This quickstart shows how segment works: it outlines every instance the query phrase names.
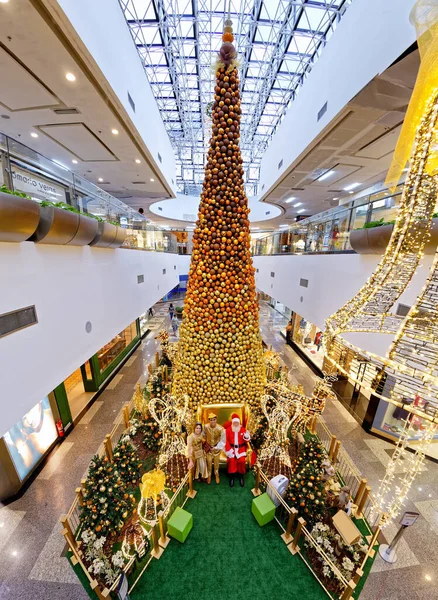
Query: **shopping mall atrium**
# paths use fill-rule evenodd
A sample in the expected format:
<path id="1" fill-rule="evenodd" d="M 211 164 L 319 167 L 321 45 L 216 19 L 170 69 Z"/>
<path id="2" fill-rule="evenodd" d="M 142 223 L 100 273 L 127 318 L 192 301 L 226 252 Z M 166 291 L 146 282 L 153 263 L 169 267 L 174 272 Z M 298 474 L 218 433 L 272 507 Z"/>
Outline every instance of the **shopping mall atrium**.
<path id="1" fill-rule="evenodd" d="M 7 600 L 223 600 L 349 600 L 433 600 L 438 598 L 438 27 L 438 0 L 0 0 L 0 598 Z"/>

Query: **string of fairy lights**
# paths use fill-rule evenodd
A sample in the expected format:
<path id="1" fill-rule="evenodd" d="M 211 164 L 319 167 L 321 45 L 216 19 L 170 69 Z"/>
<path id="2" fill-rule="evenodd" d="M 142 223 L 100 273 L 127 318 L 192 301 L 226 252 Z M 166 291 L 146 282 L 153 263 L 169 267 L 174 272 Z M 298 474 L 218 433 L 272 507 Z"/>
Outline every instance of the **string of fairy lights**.
<path id="1" fill-rule="evenodd" d="M 412 278 L 422 258 L 425 244 L 430 236 L 430 227 L 436 200 L 437 183 L 435 177 L 427 173 L 427 162 L 433 150 L 438 113 L 438 93 L 434 92 L 417 132 L 410 170 L 405 184 L 401 203 L 392 238 L 376 271 L 355 297 L 327 320 L 327 333 L 324 337 L 326 355 L 333 368 L 343 371 L 341 356 L 345 346 L 355 349 L 352 344 L 337 338 L 342 333 L 356 331 L 392 333 L 388 323 L 397 324 L 395 316 L 389 312 Z M 382 397 L 430 420 L 436 419 L 438 407 L 437 397 L 438 391 L 438 347 L 435 342 L 438 338 L 438 295 L 437 291 L 438 275 L 438 264 L 436 258 L 425 286 L 403 321 L 398 320 L 398 330 L 390 347 L 387 357 L 383 358 L 369 352 L 356 349 L 377 367 L 376 376 L 364 382 L 374 394 L 379 395 L 378 386 L 383 381 L 391 380 L 391 390 Z M 411 406 L 409 400 L 421 395 L 424 404 Z"/>
<path id="2" fill-rule="evenodd" d="M 189 431 L 192 429 L 194 416 L 189 409 L 189 400 L 187 394 L 181 397 L 177 397 L 170 394 L 166 394 L 161 398 L 151 398 L 149 401 L 149 411 L 151 415 L 158 424 L 163 436 L 158 459 L 158 464 L 161 468 L 166 464 L 174 457 L 178 455 L 184 456 L 186 452 L 186 445 L 182 434 L 184 428 Z"/>
<path id="3" fill-rule="evenodd" d="M 403 508 L 410 489 L 417 475 L 422 469 L 425 456 L 424 452 L 436 432 L 436 426 L 430 422 L 425 423 L 423 435 L 416 448 L 416 452 L 411 452 L 407 449 L 410 440 L 418 431 L 414 429 L 412 421 L 408 418 L 405 423 L 391 460 L 388 465 L 385 475 L 381 482 L 375 499 L 376 503 L 372 508 L 371 517 L 379 521 L 380 527 L 384 527 L 398 516 Z"/>
<path id="4" fill-rule="evenodd" d="M 410 282 L 420 264 L 425 246 L 429 239 L 432 219 L 437 197 L 437 177 L 431 174 L 428 163 L 435 151 L 438 111 L 438 91 L 434 89 L 417 131 L 407 179 L 404 186 L 401 203 L 391 239 L 384 255 L 375 272 L 353 298 L 327 320 L 324 341 L 329 373 L 343 372 L 367 390 L 393 404 L 404 408 L 409 414 L 376 496 L 375 514 L 383 528 L 400 513 L 415 478 L 421 469 L 426 448 L 438 430 L 438 255 L 436 255 L 424 287 L 404 319 L 399 319 L 390 311 Z M 385 358 L 361 349 L 340 337 L 340 333 L 353 332 L 396 333 Z M 359 382 L 346 366 L 344 358 L 346 348 L 357 352 L 375 368 L 366 368 L 363 379 Z M 408 452 L 407 447 L 412 437 L 416 438 L 415 453 Z"/>
<path id="5" fill-rule="evenodd" d="M 259 458 L 260 461 L 273 457 L 277 457 L 286 466 L 291 467 L 291 460 L 287 449 L 289 441 L 288 432 L 300 415 L 302 407 L 297 395 L 293 395 L 285 396 L 281 394 L 274 396 L 264 394 L 260 401 L 261 407 L 269 426 L 266 434 L 265 441 L 260 451 Z"/>

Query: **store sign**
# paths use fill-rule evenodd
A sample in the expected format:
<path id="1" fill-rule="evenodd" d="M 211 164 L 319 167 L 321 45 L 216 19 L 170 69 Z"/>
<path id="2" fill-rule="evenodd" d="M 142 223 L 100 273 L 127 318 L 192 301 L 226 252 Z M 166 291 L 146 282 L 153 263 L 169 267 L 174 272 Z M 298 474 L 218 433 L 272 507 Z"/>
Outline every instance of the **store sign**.
<path id="1" fill-rule="evenodd" d="M 48 398 L 46 397 L 41 401 L 7 432 L 4 436 L 4 440 L 12 459 L 18 474 L 21 480 L 25 478 L 51 445 L 57 438 L 57 430 Z"/>
<path id="2" fill-rule="evenodd" d="M 400 521 L 400 525 L 402 525 L 406 527 L 409 526 L 413 525 L 415 523 L 419 516 L 419 512 L 414 512 L 406 511 L 402 517 Z"/>
<path id="3" fill-rule="evenodd" d="M 38 177 L 14 166 L 12 168 L 12 176 L 14 188 L 16 190 L 30 195 L 37 194 L 50 200 L 55 201 L 65 201 L 65 192 L 64 188 L 46 180 Z"/>

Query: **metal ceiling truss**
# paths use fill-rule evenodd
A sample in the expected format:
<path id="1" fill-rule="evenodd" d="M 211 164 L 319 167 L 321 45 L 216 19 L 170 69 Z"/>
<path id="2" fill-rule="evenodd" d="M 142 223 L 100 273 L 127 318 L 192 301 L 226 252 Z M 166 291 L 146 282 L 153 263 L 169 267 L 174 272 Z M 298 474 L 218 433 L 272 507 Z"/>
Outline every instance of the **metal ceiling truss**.
<path id="1" fill-rule="evenodd" d="M 213 65 L 220 47 L 224 18 L 230 13 L 235 33 L 235 43 L 241 63 L 242 120 L 241 125 L 241 145 L 248 196 L 256 195 L 260 171 L 260 161 L 284 115 L 348 6 L 354 0 L 119 0 L 139 53 L 176 155 L 178 192 L 199 193 L 203 183 L 205 157 L 211 132 L 208 108 L 213 99 L 214 79 Z"/>

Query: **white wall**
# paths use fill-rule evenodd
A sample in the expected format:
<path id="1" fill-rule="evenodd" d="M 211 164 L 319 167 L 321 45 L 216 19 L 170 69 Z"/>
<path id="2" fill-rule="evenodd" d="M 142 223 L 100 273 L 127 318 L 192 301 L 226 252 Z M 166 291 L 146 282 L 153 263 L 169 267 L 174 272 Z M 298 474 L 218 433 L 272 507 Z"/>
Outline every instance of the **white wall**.
<path id="1" fill-rule="evenodd" d="M 262 160 L 260 186 L 264 185 L 263 194 L 266 195 L 277 180 L 358 92 L 376 76 L 381 73 L 415 41 L 415 31 L 409 20 L 409 14 L 416 0 L 354 0 L 348 9 L 316 64 L 307 78 L 269 146 Z M 317 114 L 327 101 L 327 111 L 321 119 L 317 122 Z M 278 170 L 278 163 L 283 160 L 282 168 Z"/>
<path id="2" fill-rule="evenodd" d="M 123 105 L 149 150 L 158 168 L 166 178 L 168 186 L 176 193 L 176 185 L 172 183 L 176 175 L 174 153 L 145 72 L 118 0 L 56 0 L 59 4 L 98 65 L 103 74 Z M 128 90 L 135 104 L 136 112 L 132 110 L 128 100 Z M 162 163 L 158 158 L 158 152 L 162 158 Z"/>
<path id="3" fill-rule="evenodd" d="M 325 320 L 346 302 L 351 299 L 374 271 L 381 257 L 374 255 L 340 254 L 342 255 L 314 255 L 298 256 L 294 255 L 274 256 L 253 256 L 254 267 L 260 271 L 255 274 L 257 288 L 264 292 L 324 330 Z M 345 335 L 347 339 L 361 348 L 384 356 L 393 336 L 381 334 L 350 333 Z M 409 287 L 398 301 L 409 306 L 413 304 L 425 281 L 434 256 L 424 256 L 423 265 Z M 309 283 L 307 288 L 300 286 L 300 278 L 308 279 Z M 271 271 L 276 275 L 271 278 Z"/>
<path id="4" fill-rule="evenodd" d="M 198 215 L 200 200 L 200 196 L 196 196 L 180 194 L 174 199 L 158 201 L 148 206 L 151 212 L 163 218 L 166 218 L 191 222 L 196 221 Z M 283 213 L 280 208 L 269 203 L 263 203 L 259 202 L 257 197 L 248 198 L 248 203 L 250 210 L 249 218 L 250 222 L 267 221 L 279 216 Z M 190 215 L 189 219 L 184 215 Z"/>
<path id="5" fill-rule="evenodd" d="M 192 256 L 193 255 L 179 255 L 178 257 L 178 261 L 179 273 L 182 275 L 187 275 L 189 272 L 190 264 Z"/>
<path id="6" fill-rule="evenodd" d="M 113 250 L 85 247 L 38 245 L 32 243 L 12 244 L 1 243 L 0 248 L 0 279 L 2 286 L 0 297 L 0 314 L 35 304 L 39 323 L 0 339 L 0 437 L 31 408 L 104 345 L 179 283 L 178 255 L 172 254 L 122 249 Z M 93 324 L 91 333 L 86 332 L 85 325 L 88 320 Z M 137 284 L 137 274 L 145 277 L 144 284 Z"/>

